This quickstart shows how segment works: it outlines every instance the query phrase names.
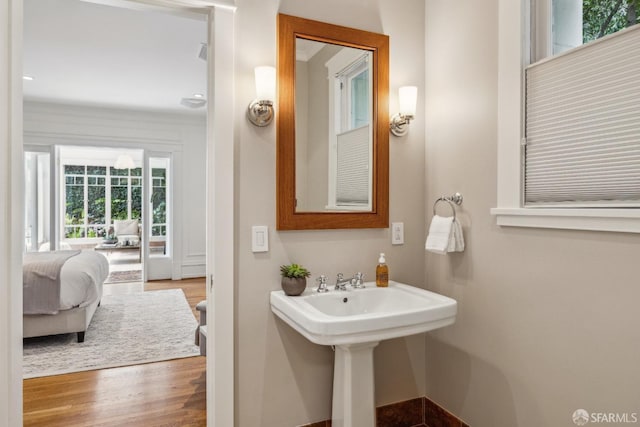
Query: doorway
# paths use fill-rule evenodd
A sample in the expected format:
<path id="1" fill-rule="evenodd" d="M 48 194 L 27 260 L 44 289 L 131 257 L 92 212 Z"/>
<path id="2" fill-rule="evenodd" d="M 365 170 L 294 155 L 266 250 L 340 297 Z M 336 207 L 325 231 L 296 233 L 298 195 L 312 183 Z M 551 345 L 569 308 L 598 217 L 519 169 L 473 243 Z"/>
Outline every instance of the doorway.
<path id="1" fill-rule="evenodd" d="M 233 217 L 234 111 L 228 105 L 234 105 L 234 45 L 233 41 L 235 5 L 234 0 L 205 1 L 183 0 L 169 6 L 179 13 L 201 13 L 207 16 L 209 31 L 207 52 L 209 56 L 208 74 L 210 81 L 207 93 L 211 98 L 214 92 L 218 97 L 208 105 L 207 166 L 210 173 L 207 180 L 207 293 L 215 327 L 209 329 L 208 354 L 215 357 L 207 358 L 207 392 L 210 417 L 207 425 L 222 426 L 233 425 L 233 381 L 234 373 L 233 310 L 234 266 Z M 6 54 L 0 55 L 0 68 L 10 96 L 2 100 L 0 111 L 0 157 L 7 168 L 7 174 L 0 177 L 3 189 L 0 194 L 7 210 L 0 213 L 0 227 L 7 243 L 0 248 L 0 270 L 6 283 L 19 282 L 21 277 L 21 254 L 24 243 L 22 141 L 22 74 L 20 64 L 22 56 L 22 0 L 8 0 L 6 8 L 0 9 L 0 18 L 3 37 L 0 49 Z M 0 354 L 0 377 L 8 379 L 8 387 L 0 392 L 0 417 L 5 425 L 22 425 L 20 411 L 22 404 L 20 365 L 21 314 L 22 294 L 13 287 L 1 287 L 0 292 L 0 311 L 7 315 L 0 319 L 1 336 L 10 350 Z M 137 3 L 138 7 L 162 8 L 170 4 L 160 0 Z M 211 298 L 214 263 L 216 280 L 215 298 Z M 224 122 L 226 126 L 213 126 Z M 108 3 L 121 3 L 116 0 Z"/>

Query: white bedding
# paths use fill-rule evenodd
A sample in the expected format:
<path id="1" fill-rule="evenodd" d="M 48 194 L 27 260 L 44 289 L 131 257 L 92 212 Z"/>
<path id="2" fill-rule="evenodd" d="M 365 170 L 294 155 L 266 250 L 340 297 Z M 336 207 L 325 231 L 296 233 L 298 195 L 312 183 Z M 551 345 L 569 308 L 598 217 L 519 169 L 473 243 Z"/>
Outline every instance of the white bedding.
<path id="1" fill-rule="evenodd" d="M 86 250 L 75 256 L 70 258 L 63 266 L 61 270 L 60 310 L 65 310 L 77 307 L 84 307 L 89 305 L 102 297 L 102 285 L 109 273 L 109 265 L 105 256 L 92 250 Z"/>

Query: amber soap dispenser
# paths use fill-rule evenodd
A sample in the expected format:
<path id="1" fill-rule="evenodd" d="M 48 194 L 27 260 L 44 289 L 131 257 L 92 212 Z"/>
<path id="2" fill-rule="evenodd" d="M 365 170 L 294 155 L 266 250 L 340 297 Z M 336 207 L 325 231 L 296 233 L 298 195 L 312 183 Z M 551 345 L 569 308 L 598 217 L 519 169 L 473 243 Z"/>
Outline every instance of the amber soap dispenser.
<path id="1" fill-rule="evenodd" d="M 376 287 L 388 287 L 388 283 L 389 275 L 388 267 L 385 260 L 385 254 L 381 252 L 376 269 Z"/>

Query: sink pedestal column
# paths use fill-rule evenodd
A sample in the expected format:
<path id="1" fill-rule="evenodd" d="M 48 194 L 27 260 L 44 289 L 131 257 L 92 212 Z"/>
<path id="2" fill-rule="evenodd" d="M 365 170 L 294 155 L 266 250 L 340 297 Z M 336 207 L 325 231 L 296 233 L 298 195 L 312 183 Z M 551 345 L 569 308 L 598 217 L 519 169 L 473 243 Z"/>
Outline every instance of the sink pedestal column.
<path id="1" fill-rule="evenodd" d="M 332 427 L 375 427 L 374 377 L 373 350 L 378 342 L 344 345 L 335 345 L 335 352 L 333 390 L 332 413 Z"/>

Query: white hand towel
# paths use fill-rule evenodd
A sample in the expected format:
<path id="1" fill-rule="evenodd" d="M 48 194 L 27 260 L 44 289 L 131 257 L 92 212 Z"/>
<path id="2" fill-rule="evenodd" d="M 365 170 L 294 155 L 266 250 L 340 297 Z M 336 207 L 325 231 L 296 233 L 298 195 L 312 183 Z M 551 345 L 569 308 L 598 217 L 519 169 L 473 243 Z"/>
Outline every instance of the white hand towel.
<path id="1" fill-rule="evenodd" d="M 425 246 L 425 250 L 440 254 L 446 254 L 449 247 L 452 234 L 453 224 L 453 217 L 443 217 L 436 215 L 432 218 Z M 454 248 L 455 246 L 455 240 L 454 242 Z"/>
<path id="2" fill-rule="evenodd" d="M 463 252 L 465 247 L 463 233 L 461 225 L 459 221 L 456 219 L 453 220 L 451 236 L 449 241 L 448 252 Z"/>

